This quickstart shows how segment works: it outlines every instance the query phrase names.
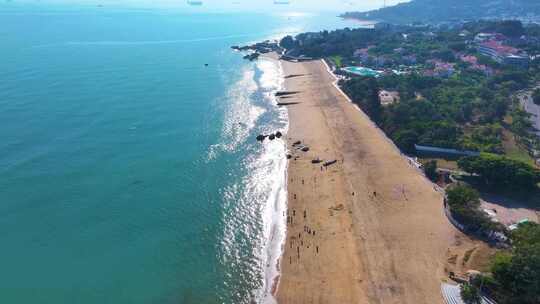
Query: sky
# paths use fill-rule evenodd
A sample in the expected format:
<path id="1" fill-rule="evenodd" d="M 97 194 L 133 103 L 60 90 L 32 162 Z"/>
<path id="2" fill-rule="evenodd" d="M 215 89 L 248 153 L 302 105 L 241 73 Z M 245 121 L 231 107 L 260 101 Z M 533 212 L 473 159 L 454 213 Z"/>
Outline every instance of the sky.
<path id="1" fill-rule="evenodd" d="M 273 0 L 202 0 L 204 5 L 195 7 L 188 5 L 186 0 L 7 0 L 4 5 L 12 5 L 18 3 L 38 3 L 41 5 L 65 4 L 76 5 L 98 5 L 118 7 L 157 8 L 173 8 L 184 9 L 192 11 L 215 11 L 247 11 L 251 10 L 256 11 L 281 11 L 285 10 L 290 11 L 333 11 L 337 12 L 354 11 L 363 11 L 382 7 L 386 1 L 386 5 L 392 5 L 406 0 L 290 0 L 290 5 L 275 5 Z M 0 6 L 2 6 L 2 1 L 0 0 Z"/>

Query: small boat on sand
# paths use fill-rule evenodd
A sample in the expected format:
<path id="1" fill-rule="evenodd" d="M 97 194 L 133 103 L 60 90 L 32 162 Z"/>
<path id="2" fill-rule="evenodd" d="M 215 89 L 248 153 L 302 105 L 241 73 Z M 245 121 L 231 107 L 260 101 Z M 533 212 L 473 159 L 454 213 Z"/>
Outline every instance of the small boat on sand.
<path id="1" fill-rule="evenodd" d="M 337 163 L 337 160 L 331 160 L 333 161 L 328 161 L 323 164 L 323 166 L 327 167 Z"/>

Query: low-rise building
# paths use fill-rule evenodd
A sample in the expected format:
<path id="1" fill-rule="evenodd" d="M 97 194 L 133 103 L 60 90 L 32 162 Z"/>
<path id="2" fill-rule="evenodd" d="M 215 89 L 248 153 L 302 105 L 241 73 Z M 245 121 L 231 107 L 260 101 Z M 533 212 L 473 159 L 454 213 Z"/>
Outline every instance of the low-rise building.
<path id="1" fill-rule="evenodd" d="M 446 78 L 452 76 L 455 72 L 455 68 L 453 63 L 444 62 L 439 60 L 431 60 L 427 62 L 433 66 L 434 67 L 424 71 L 424 75 L 426 76 L 435 77 L 441 77 Z"/>
<path id="2" fill-rule="evenodd" d="M 529 56 L 521 55 L 509 54 L 503 57 L 503 64 L 514 66 L 522 68 L 528 68 L 530 60 Z"/>
<path id="3" fill-rule="evenodd" d="M 479 33 L 475 36 L 474 41 L 474 42 L 479 43 L 489 41 L 503 41 L 507 38 L 502 34 L 498 33 Z"/>
<path id="4" fill-rule="evenodd" d="M 528 55 L 513 47 L 505 45 L 498 41 L 493 40 L 489 40 L 478 44 L 477 49 L 480 53 L 491 58 L 495 61 L 502 64 L 515 66 L 518 67 L 527 68 L 529 63 L 530 59 Z"/>
<path id="5" fill-rule="evenodd" d="M 366 63 L 369 59 L 370 56 L 368 50 L 369 52 L 369 48 L 365 48 L 361 49 L 357 49 L 354 53 L 353 56 L 359 60 L 363 63 Z"/>
<path id="6" fill-rule="evenodd" d="M 485 75 L 489 77 L 494 75 L 495 71 L 491 68 L 485 65 L 483 65 L 478 63 L 478 59 L 476 56 L 468 55 L 464 55 L 460 57 L 461 61 L 465 62 L 470 64 L 470 69 L 471 69 L 483 72 L 484 74 Z"/>

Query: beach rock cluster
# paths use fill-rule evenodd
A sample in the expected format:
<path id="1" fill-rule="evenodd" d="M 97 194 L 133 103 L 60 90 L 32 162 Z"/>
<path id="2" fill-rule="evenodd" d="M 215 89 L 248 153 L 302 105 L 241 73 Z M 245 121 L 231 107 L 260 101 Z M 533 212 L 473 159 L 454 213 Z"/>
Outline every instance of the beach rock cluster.
<path id="1" fill-rule="evenodd" d="M 249 60 L 249 61 L 253 61 L 258 59 L 260 55 L 258 52 L 255 52 L 244 56 L 243 58 Z"/>
<path id="2" fill-rule="evenodd" d="M 279 131 L 277 131 L 277 132 L 266 135 L 262 134 L 258 135 L 256 139 L 261 142 L 262 142 L 267 138 L 270 140 L 278 139 L 282 137 L 284 135 Z"/>
<path id="3" fill-rule="evenodd" d="M 234 50 L 241 51 L 253 51 L 257 52 L 261 54 L 264 54 L 272 52 L 276 52 L 280 53 L 283 51 L 278 42 L 274 41 L 267 40 L 262 42 L 261 42 L 250 45 L 244 46 L 235 46 L 237 45 L 230 47 Z"/>
<path id="4" fill-rule="evenodd" d="M 277 41 L 270 41 L 265 41 L 245 46 L 231 46 L 232 49 L 238 51 L 252 51 L 252 53 L 246 55 L 242 58 L 252 61 L 257 60 L 260 56 L 262 54 L 273 52 L 282 53 L 282 49 Z"/>

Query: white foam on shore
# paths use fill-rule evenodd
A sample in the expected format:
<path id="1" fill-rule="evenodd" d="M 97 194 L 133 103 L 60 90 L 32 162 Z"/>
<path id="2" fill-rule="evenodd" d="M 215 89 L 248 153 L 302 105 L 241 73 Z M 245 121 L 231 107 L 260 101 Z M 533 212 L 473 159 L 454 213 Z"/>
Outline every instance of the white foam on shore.
<path id="1" fill-rule="evenodd" d="M 211 146 L 208 152 L 207 158 L 211 160 L 216 158 L 220 152 L 233 152 L 243 144 L 248 138 L 251 131 L 255 126 L 258 119 L 266 110 L 253 104 L 251 100 L 253 94 L 259 89 L 257 84 L 254 79 L 255 73 L 253 69 L 247 68 L 242 72 L 242 78 L 229 89 L 226 93 L 226 98 L 229 102 L 224 112 L 225 114 L 222 130 L 218 143 Z"/>
<path id="2" fill-rule="evenodd" d="M 238 269 L 230 272 L 231 281 L 226 283 L 236 284 L 235 277 L 239 276 L 241 281 L 247 279 L 257 281 L 250 283 L 250 300 L 242 297 L 234 303 L 275 303 L 272 293 L 276 280 L 279 276 L 279 263 L 286 234 L 287 166 L 285 139 L 266 140 L 262 143 L 255 142 L 256 133 L 268 134 L 279 130 L 285 135 L 288 129 L 288 114 L 286 109 L 278 107 L 275 93 L 283 88 L 284 76 L 280 61 L 262 58 L 250 70 L 246 70 L 242 79 L 229 91 L 230 105 L 227 109 L 219 143 L 209 148 L 209 158 L 215 158 L 222 153 L 241 152 L 241 148 L 248 151 L 241 163 L 247 174 L 226 187 L 223 192 L 224 228 L 222 242 L 223 254 L 220 258 L 222 264 Z M 232 289 L 239 286 L 227 286 Z"/>
<path id="3" fill-rule="evenodd" d="M 266 304 L 277 303 L 271 292 L 277 288 L 278 281 L 280 273 L 279 264 L 281 258 L 286 237 L 287 168 L 288 161 L 285 156 L 287 148 L 284 138 L 276 141 L 279 145 L 275 145 L 276 149 L 271 155 L 276 163 L 274 181 L 269 197 L 266 202 L 263 217 L 266 245 L 266 251 L 263 256 L 266 262 L 265 273 L 265 282 L 261 302 Z M 271 102 L 278 114 L 279 119 L 283 125 L 282 133 L 286 134 L 289 126 L 287 109 L 277 107 L 276 92 L 283 89 L 284 81 L 284 74 L 282 66 L 279 61 L 266 58 L 258 62 L 259 69 L 264 71 L 260 81 L 262 87 L 271 88 L 273 89 L 267 92 L 265 99 Z"/>

